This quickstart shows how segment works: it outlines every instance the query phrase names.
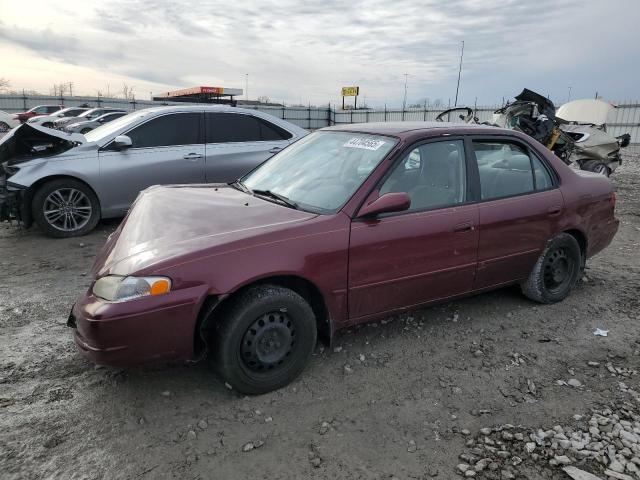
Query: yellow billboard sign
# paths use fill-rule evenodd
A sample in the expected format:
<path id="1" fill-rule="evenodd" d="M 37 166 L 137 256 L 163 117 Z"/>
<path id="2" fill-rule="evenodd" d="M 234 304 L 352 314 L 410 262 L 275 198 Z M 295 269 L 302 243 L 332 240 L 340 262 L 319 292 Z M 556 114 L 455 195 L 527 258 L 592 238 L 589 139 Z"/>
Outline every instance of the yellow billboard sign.
<path id="1" fill-rule="evenodd" d="M 342 87 L 342 96 L 358 96 L 359 94 L 359 87 L 357 86 L 353 86 L 351 87 Z"/>

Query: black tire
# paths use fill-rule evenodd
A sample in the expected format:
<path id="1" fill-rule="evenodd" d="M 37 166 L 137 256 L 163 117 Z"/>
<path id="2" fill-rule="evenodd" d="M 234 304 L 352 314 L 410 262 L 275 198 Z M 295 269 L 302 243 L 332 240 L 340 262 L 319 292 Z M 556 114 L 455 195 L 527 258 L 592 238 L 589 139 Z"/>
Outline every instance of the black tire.
<path id="1" fill-rule="evenodd" d="M 4 133 L 8 132 L 11 128 L 8 124 L 4 122 L 0 122 L 0 133 Z"/>
<path id="2" fill-rule="evenodd" d="M 94 192 L 86 185 L 80 181 L 69 178 L 53 180 L 46 183 L 37 190 L 33 197 L 31 206 L 34 221 L 46 235 L 56 238 L 65 238 L 85 235 L 95 228 L 100 219 L 100 204 Z M 66 223 L 62 220 L 51 221 L 57 213 L 51 199 L 57 199 L 55 192 L 60 192 L 62 196 L 60 202 L 66 198 L 66 192 L 70 197 L 74 191 L 79 193 L 73 193 L 74 197 L 79 199 L 75 211 L 68 206 L 60 205 L 59 211 L 69 212 L 67 229 L 62 228 Z M 44 211 L 49 208 L 48 212 L 56 212 L 47 218 Z M 71 217 L 79 219 L 73 222 Z M 63 212 L 63 216 L 67 214 Z"/>
<path id="3" fill-rule="evenodd" d="M 290 383 L 301 373 L 308 363 L 316 344 L 317 334 L 315 315 L 308 303 L 299 295 L 293 291 L 276 285 L 260 285 L 249 288 L 231 300 L 231 304 L 225 308 L 214 329 L 210 359 L 213 368 L 218 371 L 223 380 L 236 390 L 245 394 L 263 394 L 280 388 Z"/>
<path id="4" fill-rule="evenodd" d="M 609 177 L 611 173 L 611 169 L 604 163 L 596 160 L 589 160 L 587 161 L 583 161 L 580 165 L 582 170 L 590 171 L 596 173 L 600 174 L 604 176 Z"/>
<path id="5" fill-rule="evenodd" d="M 563 232 L 551 240 L 537 261 L 529 277 L 521 286 L 523 294 L 532 300 L 540 303 L 549 304 L 559 302 L 568 296 L 576 283 L 582 267 L 582 253 L 576 238 L 569 234 Z"/>

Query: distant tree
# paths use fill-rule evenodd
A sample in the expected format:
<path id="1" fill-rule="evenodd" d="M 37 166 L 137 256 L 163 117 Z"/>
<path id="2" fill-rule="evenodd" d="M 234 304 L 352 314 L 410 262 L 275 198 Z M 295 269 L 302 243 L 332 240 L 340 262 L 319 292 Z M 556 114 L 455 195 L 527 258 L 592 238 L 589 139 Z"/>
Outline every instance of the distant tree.
<path id="1" fill-rule="evenodd" d="M 134 98 L 134 92 L 135 86 L 130 86 L 126 83 L 123 83 L 122 94 L 124 99 L 131 100 L 135 99 Z"/>
<path id="2" fill-rule="evenodd" d="M 270 98 L 267 96 L 259 96 L 257 99 L 258 102 L 263 103 L 270 103 Z"/>
<path id="3" fill-rule="evenodd" d="M 0 78 L 0 91 L 7 91 L 10 85 L 10 83 L 8 79 L 4 78 Z"/>

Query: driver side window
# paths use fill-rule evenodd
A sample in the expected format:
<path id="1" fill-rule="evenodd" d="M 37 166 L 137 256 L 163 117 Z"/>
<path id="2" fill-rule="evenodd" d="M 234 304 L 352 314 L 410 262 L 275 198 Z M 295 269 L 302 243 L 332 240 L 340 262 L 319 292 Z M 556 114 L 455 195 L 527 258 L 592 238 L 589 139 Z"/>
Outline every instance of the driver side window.
<path id="1" fill-rule="evenodd" d="M 447 207 L 465 202 L 466 186 L 466 175 L 464 145 L 462 140 L 429 143 L 424 144 L 410 151 L 393 169 L 389 177 L 385 180 L 380 189 L 380 195 L 392 192 L 406 192 L 412 200 L 408 212 Z"/>

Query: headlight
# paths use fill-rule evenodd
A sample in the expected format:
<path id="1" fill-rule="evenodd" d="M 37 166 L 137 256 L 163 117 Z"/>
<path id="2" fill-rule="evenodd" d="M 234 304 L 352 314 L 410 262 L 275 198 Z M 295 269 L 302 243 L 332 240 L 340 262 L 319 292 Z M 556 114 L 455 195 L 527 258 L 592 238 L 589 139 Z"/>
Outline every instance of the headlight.
<path id="1" fill-rule="evenodd" d="M 132 277 L 130 276 L 126 277 L 112 275 L 99 278 L 94 284 L 92 290 L 94 295 L 109 301 L 119 302 L 146 296 L 156 296 L 165 294 L 169 292 L 171 288 L 171 280 L 166 277 Z"/>

